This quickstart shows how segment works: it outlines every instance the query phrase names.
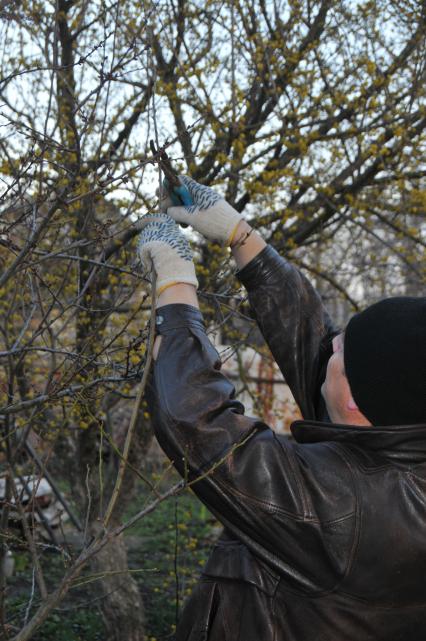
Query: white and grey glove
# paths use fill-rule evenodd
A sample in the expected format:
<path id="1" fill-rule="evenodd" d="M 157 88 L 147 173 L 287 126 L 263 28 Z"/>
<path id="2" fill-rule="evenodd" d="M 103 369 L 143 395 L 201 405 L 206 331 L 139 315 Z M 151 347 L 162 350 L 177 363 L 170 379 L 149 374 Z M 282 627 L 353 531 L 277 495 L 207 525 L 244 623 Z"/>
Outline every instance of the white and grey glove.
<path id="1" fill-rule="evenodd" d="M 217 241 L 226 246 L 232 243 L 235 233 L 242 216 L 220 195 L 210 188 L 202 185 L 187 176 L 180 176 L 180 181 L 189 193 L 193 204 L 180 206 L 171 206 L 167 207 L 167 213 L 177 222 L 190 225 L 208 239 Z M 182 194 L 175 189 L 169 192 L 169 197 L 176 205 L 176 195 L 183 203 Z"/>
<path id="2" fill-rule="evenodd" d="M 138 252 L 145 269 L 149 269 L 153 263 L 157 276 L 157 295 L 168 287 L 177 283 L 186 283 L 198 286 L 193 260 L 193 253 L 189 243 L 174 220 L 166 214 L 162 213 L 153 215 L 149 214 L 143 217 L 141 221 L 143 228 L 139 238 Z"/>

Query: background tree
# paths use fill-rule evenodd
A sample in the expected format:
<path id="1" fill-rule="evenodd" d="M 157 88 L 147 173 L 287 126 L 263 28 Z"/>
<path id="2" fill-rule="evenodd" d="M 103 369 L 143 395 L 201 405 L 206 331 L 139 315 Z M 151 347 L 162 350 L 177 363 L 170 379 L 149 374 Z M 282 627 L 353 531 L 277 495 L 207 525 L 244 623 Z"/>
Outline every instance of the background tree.
<path id="1" fill-rule="evenodd" d="M 154 207 L 158 173 L 148 145 L 151 138 L 164 145 L 178 167 L 203 183 L 216 186 L 277 249 L 306 269 L 343 322 L 349 312 L 377 296 L 395 293 L 418 293 L 424 287 L 425 267 L 425 5 L 414 0 L 388 1 L 302 0 L 263 2 L 166 0 L 157 2 L 57 0 L 53 2 L 2 3 L 1 34 L 1 159 L 2 201 L 0 301 L 3 446 L 12 471 L 30 426 L 51 446 L 73 491 L 88 538 L 98 535 L 112 491 L 123 441 L 110 427 L 120 402 L 133 397 L 144 366 L 149 317 L 146 280 L 135 266 L 134 242 L 139 215 Z M 124 542 L 114 540 L 115 559 L 107 547 L 91 561 L 96 572 L 103 573 L 104 610 L 113 639 L 143 639 L 141 599 L 129 574 L 117 582 L 111 573 L 127 569 Z M 220 322 L 234 306 L 228 252 L 192 236 L 197 244 L 199 277 L 206 314 Z M 126 509 L 149 437 L 142 407 L 122 490 L 107 527 L 117 526 Z"/>

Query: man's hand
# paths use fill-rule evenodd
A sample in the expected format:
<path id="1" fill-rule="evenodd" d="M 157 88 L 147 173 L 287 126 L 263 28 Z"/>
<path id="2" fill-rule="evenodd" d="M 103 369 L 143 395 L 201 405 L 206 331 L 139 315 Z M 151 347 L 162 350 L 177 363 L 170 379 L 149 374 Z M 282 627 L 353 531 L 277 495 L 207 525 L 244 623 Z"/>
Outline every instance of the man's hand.
<path id="1" fill-rule="evenodd" d="M 146 269 L 150 269 L 153 263 L 157 276 L 157 294 L 161 294 L 165 289 L 177 283 L 186 283 L 197 287 L 198 283 L 192 258 L 193 254 L 189 243 L 173 219 L 166 214 L 156 214 L 154 215 L 147 215 L 142 218 L 143 229 L 139 238 L 138 251 L 140 258 Z"/>
<path id="2" fill-rule="evenodd" d="M 182 206 L 167 206 L 167 214 L 179 223 L 188 224 L 208 239 L 217 241 L 226 246 L 231 245 L 242 216 L 218 194 L 210 188 L 202 185 L 185 176 L 180 176 L 181 186 L 179 193 L 174 194 L 174 189 L 170 190 L 169 197 L 176 205 L 176 196 L 184 203 L 190 199 L 185 199 L 185 189 L 194 204 Z M 171 201 L 167 200 L 167 205 Z"/>

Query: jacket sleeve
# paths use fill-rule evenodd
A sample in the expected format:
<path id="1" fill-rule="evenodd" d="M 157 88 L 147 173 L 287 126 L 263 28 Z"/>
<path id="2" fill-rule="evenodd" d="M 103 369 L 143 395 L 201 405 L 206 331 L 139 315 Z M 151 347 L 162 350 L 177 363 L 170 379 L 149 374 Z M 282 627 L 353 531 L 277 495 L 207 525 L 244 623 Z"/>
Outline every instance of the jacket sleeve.
<path id="1" fill-rule="evenodd" d="M 261 332 L 294 396 L 304 419 L 321 420 L 325 419 L 325 406 L 320 393 L 321 385 L 325 378 L 327 362 L 332 352 L 331 340 L 339 331 L 334 328 L 318 294 L 302 273 L 294 266 L 281 257 L 271 246 L 267 246 L 246 266 L 237 273 L 238 277 L 247 290 L 251 307 Z"/>
<path id="2" fill-rule="evenodd" d="M 157 329 L 163 338 L 147 393 L 148 406 L 158 441 L 180 474 L 229 531 L 260 557 L 297 580 L 297 584 L 309 582 L 313 573 L 324 576 L 325 570 L 314 565 L 330 563 L 324 555 L 324 539 L 322 526 L 316 517 L 304 482 L 302 468 L 308 468 L 296 460 L 295 445 L 278 436 L 261 421 L 244 415 L 244 408 L 234 397 L 234 388 L 230 381 L 220 373 L 220 358 L 206 336 L 201 315 L 197 309 L 186 305 L 167 305 L 157 311 Z M 308 559 L 306 553 L 307 545 L 312 553 Z M 321 551 L 314 560 L 316 548 Z M 339 487 L 334 478 L 332 487 Z M 301 527 L 305 533 L 301 538 Z"/>

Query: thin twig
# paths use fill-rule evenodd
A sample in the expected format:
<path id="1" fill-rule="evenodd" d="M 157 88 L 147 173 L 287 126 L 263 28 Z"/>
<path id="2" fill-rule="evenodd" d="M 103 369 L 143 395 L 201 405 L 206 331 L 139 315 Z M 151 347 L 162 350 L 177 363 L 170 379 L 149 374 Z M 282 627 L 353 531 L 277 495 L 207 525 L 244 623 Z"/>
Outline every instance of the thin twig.
<path id="1" fill-rule="evenodd" d="M 41 238 L 42 234 L 47 228 L 54 215 L 61 203 L 63 198 L 65 198 L 69 188 L 64 188 L 54 200 L 46 214 L 43 221 L 40 224 L 32 233 L 28 241 L 9 268 L 5 270 L 3 274 L 0 278 L 0 288 L 4 286 L 7 281 L 12 277 L 19 265 L 27 255 L 36 245 Z"/>
<path id="2" fill-rule="evenodd" d="M 104 523 L 105 528 L 108 525 L 118 498 L 127 464 L 131 444 L 142 402 L 152 361 L 152 357 L 155 334 L 155 296 L 156 278 L 154 268 L 152 271 L 152 293 L 151 318 L 149 332 L 146 361 L 141 382 L 133 409 L 128 431 L 127 433 L 116 482 L 111 497 L 105 516 Z"/>
<path id="3" fill-rule="evenodd" d="M 54 401 L 67 396 L 75 396 L 81 392 L 92 388 L 103 383 L 121 383 L 126 382 L 135 378 L 134 375 L 120 377 L 112 376 L 100 377 L 86 384 L 76 384 L 58 392 L 54 392 L 51 394 L 42 394 L 37 397 L 5 406 L 0 409 L 0 418 L 5 415 L 14 414 L 21 411 L 21 410 L 40 405 L 49 401 Z"/>
<path id="4" fill-rule="evenodd" d="M 32 578 L 32 584 L 30 598 L 27 605 L 25 613 L 24 621 L 24 625 L 26 625 L 28 620 L 32 605 L 34 599 L 35 589 L 35 578 L 36 574 L 35 570 L 35 566 L 33 567 Z"/>
<path id="5" fill-rule="evenodd" d="M 27 521 L 27 517 L 22 506 L 14 478 L 14 473 L 13 468 L 10 468 L 10 478 L 11 488 L 14 500 L 21 519 L 23 529 L 30 551 L 36 578 L 40 593 L 43 600 L 47 599 L 48 594 L 34 540 Z"/>
<path id="6" fill-rule="evenodd" d="M 90 467 L 87 465 L 86 475 L 85 480 L 85 484 L 87 492 L 87 498 L 88 496 L 86 515 L 85 524 L 83 533 L 83 537 L 84 545 L 86 545 L 87 541 L 87 534 L 89 530 L 90 516 L 92 500 L 92 495 L 91 495 L 89 479 L 90 473 Z"/>
<path id="7" fill-rule="evenodd" d="M 110 520 L 118 498 L 127 466 L 128 457 L 133 436 L 136 426 L 151 366 L 155 335 L 156 284 L 156 271 L 152 263 L 151 272 L 151 304 L 150 323 L 145 365 L 141 383 L 133 409 L 131 418 L 120 463 L 117 477 L 107 509 L 104 520 L 104 527 L 106 528 Z M 156 86 L 156 68 L 154 64 L 153 68 L 154 72 L 152 99 L 152 107 L 153 119 L 156 142 L 156 148 L 159 148 L 157 121 L 156 116 L 155 94 Z M 159 187 L 161 190 L 161 166 L 158 162 L 159 178 Z"/>

